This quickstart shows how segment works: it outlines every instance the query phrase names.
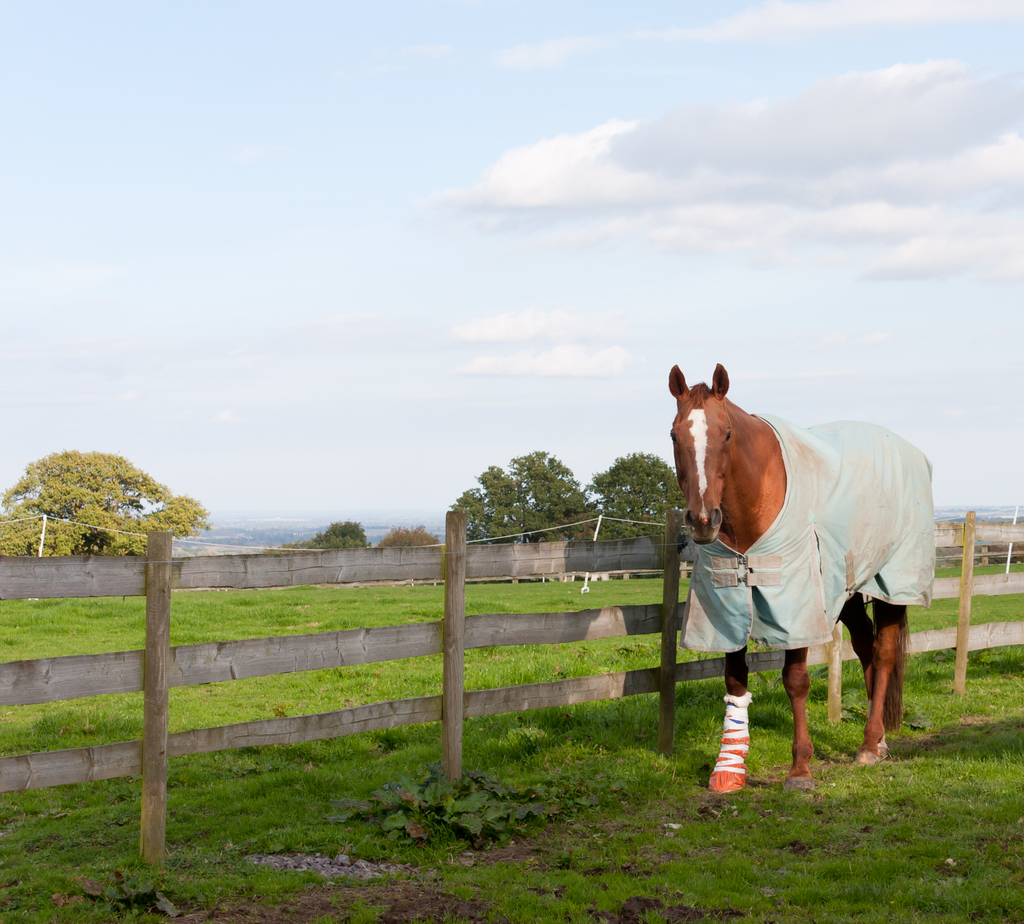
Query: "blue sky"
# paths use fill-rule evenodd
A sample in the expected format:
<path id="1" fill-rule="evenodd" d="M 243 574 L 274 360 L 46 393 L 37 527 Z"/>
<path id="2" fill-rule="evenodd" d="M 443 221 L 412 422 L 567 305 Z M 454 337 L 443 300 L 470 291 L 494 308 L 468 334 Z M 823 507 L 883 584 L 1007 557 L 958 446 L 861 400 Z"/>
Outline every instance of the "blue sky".
<path id="1" fill-rule="evenodd" d="M 732 376 L 731 398 L 745 410 L 772 412 L 803 425 L 839 419 L 872 419 L 910 438 L 933 459 L 937 504 L 1011 504 L 1024 498 L 1024 340 L 1024 2 L 1020 0 L 836 0 L 769 4 L 452 2 L 415 3 L 5 3 L 0 44 L 0 396 L 0 486 L 12 484 L 31 460 L 64 448 L 120 452 L 170 486 L 220 510 L 444 510 L 488 466 L 540 448 L 558 455 L 583 481 L 632 450 L 669 454 L 667 371 L 678 362 L 690 382 L 708 378 L 719 361 Z"/>

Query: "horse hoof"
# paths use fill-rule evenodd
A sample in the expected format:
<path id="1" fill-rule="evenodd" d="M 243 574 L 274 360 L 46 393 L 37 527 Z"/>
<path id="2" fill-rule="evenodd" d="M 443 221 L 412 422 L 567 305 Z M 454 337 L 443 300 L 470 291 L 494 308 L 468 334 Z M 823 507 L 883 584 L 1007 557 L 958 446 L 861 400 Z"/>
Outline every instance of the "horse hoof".
<path id="1" fill-rule="evenodd" d="M 710 791 L 721 793 L 729 793 L 739 791 L 745 788 L 746 784 L 746 773 L 739 773 L 724 771 L 715 771 L 710 777 L 708 787 Z"/>
<path id="2" fill-rule="evenodd" d="M 784 791 L 806 792 L 815 789 L 815 783 L 813 779 L 809 777 L 788 777 L 784 783 Z"/>
<path id="3" fill-rule="evenodd" d="M 855 763 L 861 766 L 873 766 L 880 762 L 882 758 L 878 755 L 863 747 L 856 752 L 855 759 Z"/>

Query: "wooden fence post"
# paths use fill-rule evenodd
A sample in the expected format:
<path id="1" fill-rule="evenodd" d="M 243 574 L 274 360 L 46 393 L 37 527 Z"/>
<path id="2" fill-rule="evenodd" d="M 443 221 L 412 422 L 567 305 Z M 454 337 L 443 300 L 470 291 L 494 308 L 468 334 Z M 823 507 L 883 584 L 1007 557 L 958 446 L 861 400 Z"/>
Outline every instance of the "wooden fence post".
<path id="1" fill-rule="evenodd" d="M 976 511 L 966 512 L 963 540 L 963 553 L 959 595 L 959 611 L 953 689 L 953 693 L 961 695 L 966 693 L 966 675 L 972 598 L 976 525 Z"/>
<path id="2" fill-rule="evenodd" d="M 828 722 L 840 722 L 842 718 L 842 661 L 843 625 L 838 621 L 833 631 L 832 640 L 827 646 L 828 668 Z"/>
<path id="3" fill-rule="evenodd" d="M 462 776 L 462 739 L 464 704 L 464 636 L 467 516 L 466 511 L 447 512 L 444 558 L 445 598 L 443 629 L 442 752 L 443 765 L 449 781 L 454 782 Z"/>
<path id="4" fill-rule="evenodd" d="M 678 624 L 677 613 L 679 596 L 680 572 L 678 541 L 682 525 L 683 512 L 677 509 L 669 509 L 666 514 L 666 527 L 664 537 L 664 562 L 663 595 L 661 614 L 661 656 L 659 676 L 659 718 L 658 751 L 663 754 L 671 754 L 674 748 L 675 698 Z"/>
<path id="5" fill-rule="evenodd" d="M 147 863 L 163 866 L 165 847 L 167 775 L 167 748 L 169 717 L 169 692 L 168 665 L 170 653 L 170 625 L 172 532 L 150 531 L 147 537 L 146 596 L 146 629 L 143 676 L 144 694 L 144 716 L 142 746 L 142 786 L 140 844 L 140 854 Z"/>

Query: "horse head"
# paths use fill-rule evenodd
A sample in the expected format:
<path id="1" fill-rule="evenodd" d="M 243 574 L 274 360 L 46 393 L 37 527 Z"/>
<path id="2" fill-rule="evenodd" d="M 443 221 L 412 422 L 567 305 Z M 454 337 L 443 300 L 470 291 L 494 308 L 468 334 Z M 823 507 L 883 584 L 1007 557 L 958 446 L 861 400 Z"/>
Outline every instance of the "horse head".
<path id="1" fill-rule="evenodd" d="M 728 374 L 722 364 L 717 364 L 711 388 L 701 382 L 689 389 L 678 365 L 672 368 L 669 379 L 670 391 L 677 401 L 677 413 L 671 430 L 677 479 L 686 499 L 685 525 L 690 529 L 695 542 L 702 544 L 713 542 L 717 537 L 723 521 L 721 504 L 726 478 L 729 473 L 732 425 L 725 397 L 729 386 Z"/>

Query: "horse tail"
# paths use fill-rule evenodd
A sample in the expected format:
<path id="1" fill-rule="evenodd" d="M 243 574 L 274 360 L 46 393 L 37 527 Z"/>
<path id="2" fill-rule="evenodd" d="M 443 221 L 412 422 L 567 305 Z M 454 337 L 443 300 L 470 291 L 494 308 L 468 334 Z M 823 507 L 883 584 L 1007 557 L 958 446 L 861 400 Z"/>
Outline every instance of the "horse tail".
<path id="1" fill-rule="evenodd" d="M 883 721 L 885 730 L 891 732 L 899 730 L 903 722 L 904 710 L 903 692 L 904 682 L 904 670 L 909 650 L 909 627 L 907 615 L 907 607 L 903 605 L 897 624 L 896 648 L 893 668 L 888 680 L 883 708 Z"/>

